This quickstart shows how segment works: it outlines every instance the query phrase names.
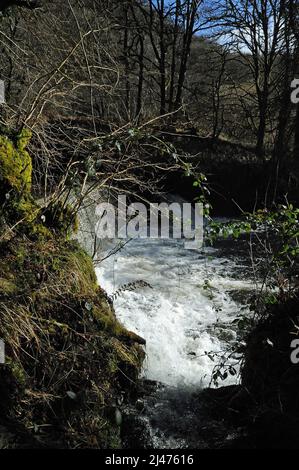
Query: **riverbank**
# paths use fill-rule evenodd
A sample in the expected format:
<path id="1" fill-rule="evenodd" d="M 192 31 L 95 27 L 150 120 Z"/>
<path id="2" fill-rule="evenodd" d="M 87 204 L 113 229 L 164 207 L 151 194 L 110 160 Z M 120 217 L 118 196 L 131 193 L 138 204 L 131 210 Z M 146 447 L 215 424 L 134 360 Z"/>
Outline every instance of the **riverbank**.
<path id="1" fill-rule="evenodd" d="M 69 448 L 120 448 L 122 444 L 120 434 L 121 414 L 118 408 L 118 402 L 129 400 L 134 392 L 144 357 L 143 340 L 123 327 L 118 321 L 104 291 L 98 286 L 91 259 L 75 242 L 44 240 L 31 241 L 23 238 L 14 238 L 0 244 L 0 337 L 5 341 L 6 363 L 0 366 L 0 448 L 48 447 Z"/>
<path id="2" fill-rule="evenodd" d="M 127 407 L 124 414 L 124 443 L 127 448 L 131 448 L 132 444 L 141 449 L 157 448 L 198 449 L 299 449 L 298 431 L 299 415 L 298 398 L 298 361 L 291 363 L 291 354 L 293 350 L 290 345 L 295 336 L 298 314 L 299 298 L 297 294 L 290 300 L 278 304 L 270 309 L 266 318 L 257 324 L 248 337 L 241 369 L 241 383 L 237 385 L 225 386 L 217 388 L 207 388 L 201 391 L 192 389 L 169 387 L 157 382 L 141 381 L 138 392 L 139 397 L 134 407 Z"/>

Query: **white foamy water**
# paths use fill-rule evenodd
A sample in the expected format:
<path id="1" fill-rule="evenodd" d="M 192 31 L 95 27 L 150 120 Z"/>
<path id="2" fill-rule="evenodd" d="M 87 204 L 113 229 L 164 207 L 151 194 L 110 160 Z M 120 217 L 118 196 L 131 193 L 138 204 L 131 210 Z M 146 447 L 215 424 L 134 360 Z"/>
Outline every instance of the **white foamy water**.
<path id="1" fill-rule="evenodd" d="M 237 260 L 227 259 L 219 255 L 216 249 L 205 249 L 201 252 L 185 250 L 182 241 L 168 240 L 132 240 L 122 250 L 101 263 L 97 270 L 98 279 L 101 286 L 112 296 L 123 285 L 143 280 L 151 286 L 124 290 L 116 298 L 114 304 L 118 319 L 129 329 L 146 339 L 146 350 L 147 356 L 144 372 L 145 377 L 172 386 L 209 386 L 212 371 L 216 363 L 204 353 L 225 351 L 234 341 L 237 335 L 231 322 L 242 313 L 241 306 L 232 299 L 231 292 L 252 289 L 252 282 L 241 280 L 242 267 Z M 229 378 L 223 385 L 230 384 Z M 235 382 L 235 378 L 230 379 Z"/>

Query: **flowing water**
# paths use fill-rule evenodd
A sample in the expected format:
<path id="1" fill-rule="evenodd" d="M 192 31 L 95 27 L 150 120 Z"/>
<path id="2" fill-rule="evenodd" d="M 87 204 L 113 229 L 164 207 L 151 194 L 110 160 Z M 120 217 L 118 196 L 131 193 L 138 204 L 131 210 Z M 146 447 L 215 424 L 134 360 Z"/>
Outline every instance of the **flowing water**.
<path id="1" fill-rule="evenodd" d="M 198 447 L 202 448 L 210 446 L 201 437 L 214 429 L 212 434 L 218 436 L 213 422 L 209 427 L 210 431 L 205 430 L 204 423 L 200 422 L 201 406 L 193 393 L 211 384 L 211 377 L 215 366 L 239 339 L 236 319 L 249 314 L 244 299 L 254 288 L 249 266 L 244 263 L 244 256 L 235 250 L 236 245 L 230 245 L 229 249 L 219 248 L 204 248 L 199 251 L 190 251 L 185 249 L 182 241 L 166 240 L 136 239 L 124 246 L 121 250 L 104 261 L 97 267 L 97 275 L 100 284 L 114 300 L 114 305 L 117 317 L 128 329 L 135 332 L 146 340 L 146 352 L 147 356 L 143 372 L 144 378 L 156 385 L 142 400 L 140 418 L 147 433 L 147 446 L 157 448 L 183 448 Z M 219 386 L 234 384 L 238 381 L 238 375 L 229 375 Z M 232 357 L 229 361 L 238 369 L 238 358 Z M 225 432 L 219 431 L 229 439 L 230 429 Z"/>
<path id="2" fill-rule="evenodd" d="M 111 296 L 115 293 L 114 307 L 119 320 L 128 328 L 146 339 L 147 358 L 144 370 L 144 374 L 147 379 L 158 381 L 171 386 L 208 386 L 215 363 L 212 359 L 212 353 L 220 354 L 236 341 L 236 332 L 232 321 L 242 313 L 239 303 L 234 300 L 233 291 L 250 291 L 253 287 L 252 282 L 242 278 L 242 272 L 245 268 L 238 259 L 229 259 L 219 255 L 217 249 L 207 248 L 200 252 L 186 250 L 181 241 L 167 240 L 134 240 L 119 252 L 102 263 L 96 270 L 100 284 Z"/>
<path id="3" fill-rule="evenodd" d="M 146 359 L 143 370 L 144 384 L 140 399 L 131 408 L 122 406 L 124 435 L 126 447 L 165 448 L 207 448 L 220 447 L 234 436 L 234 430 L 223 424 L 222 418 L 213 418 L 207 410 L 205 392 L 201 392 L 206 386 L 218 387 L 211 379 L 215 367 L 224 360 L 238 372 L 239 357 L 233 356 L 227 360 L 228 354 L 241 339 L 237 320 L 250 315 L 246 304 L 255 286 L 247 254 L 247 244 L 241 241 L 219 242 L 215 248 L 207 247 L 197 251 L 185 249 L 183 240 L 170 240 L 136 239 L 129 242 L 113 255 L 106 257 L 118 245 L 118 241 L 100 242 L 99 256 L 105 260 L 98 264 L 96 270 L 99 283 L 113 300 L 117 317 L 128 329 L 135 332 L 146 340 Z M 79 242 L 92 254 L 94 250 L 95 207 L 100 196 L 96 193 L 80 214 Z M 218 380 L 220 386 L 236 384 L 239 379 L 237 374 L 228 374 L 224 381 Z M 177 200 L 177 196 L 170 196 L 170 201 Z"/>

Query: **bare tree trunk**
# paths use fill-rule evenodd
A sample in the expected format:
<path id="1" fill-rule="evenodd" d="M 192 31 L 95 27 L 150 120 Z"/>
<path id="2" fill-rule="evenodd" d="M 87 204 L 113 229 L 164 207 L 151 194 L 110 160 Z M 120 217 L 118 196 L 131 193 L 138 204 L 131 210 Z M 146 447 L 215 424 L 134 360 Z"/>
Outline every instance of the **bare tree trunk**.
<path id="1" fill-rule="evenodd" d="M 136 113 L 136 117 L 139 121 L 140 120 L 142 112 L 143 93 L 144 75 L 144 39 L 142 35 L 139 35 L 139 54 L 138 58 L 139 66 L 138 89 L 137 94 Z"/>
<path id="2" fill-rule="evenodd" d="M 222 82 L 226 67 L 227 53 L 225 50 L 221 55 L 221 65 L 218 76 L 215 80 L 213 88 L 213 132 L 212 136 L 215 140 L 219 135 L 221 131 L 221 127 L 219 130 L 220 112 L 221 98 L 220 98 Z"/>
<path id="3" fill-rule="evenodd" d="M 164 0 L 161 0 L 161 4 L 159 12 L 160 30 L 160 101 L 160 114 L 163 115 L 166 113 L 166 61 L 165 38 L 165 16 L 164 18 L 165 10 L 165 5 Z"/>
<path id="4" fill-rule="evenodd" d="M 278 124 L 277 133 L 272 156 L 273 164 L 276 166 L 282 161 L 287 153 L 286 131 L 287 130 L 291 107 L 290 98 L 291 69 L 290 65 L 292 61 L 290 52 L 289 47 L 286 56 L 283 62 L 284 72 L 283 88 L 280 101 L 280 107 L 278 119 Z"/>
<path id="5" fill-rule="evenodd" d="M 197 0 L 188 0 L 187 10 L 186 17 L 186 27 L 183 40 L 183 45 L 182 56 L 179 73 L 178 84 L 175 106 L 178 110 L 182 103 L 183 88 L 184 86 L 186 73 L 187 69 L 187 65 L 190 53 L 192 40 L 194 32 L 195 21 L 198 8 L 200 2 Z"/>
<path id="6" fill-rule="evenodd" d="M 171 69 L 170 80 L 169 103 L 169 112 L 172 112 L 174 108 L 174 102 L 175 88 L 176 68 L 176 64 L 177 46 L 179 30 L 178 27 L 179 22 L 180 0 L 176 0 L 175 20 L 174 27 L 174 34 L 172 48 L 172 56 Z"/>
<path id="7" fill-rule="evenodd" d="M 292 159 L 292 165 L 294 173 L 299 177 L 299 104 L 296 104 L 296 112 L 294 126 L 294 135 Z M 294 57 L 295 62 L 294 71 L 295 71 L 294 75 L 297 79 L 299 76 L 299 36 L 298 25 L 296 22 L 296 29 L 294 30 L 296 37 L 296 47 Z"/>
<path id="8" fill-rule="evenodd" d="M 128 10 L 128 6 L 125 1 L 124 8 L 124 16 L 125 20 L 124 25 L 124 44 L 123 44 L 125 63 L 125 106 L 128 119 L 130 120 L 131 116 L 131 98 L 130 73 L 129 48 L 129 25 Z"/>
<path id="9" fill-rule="evenodd" d="M 267 122 L 268 97 L 268 94 L 266 88 L 263 93 L 263 95 L 260 102 L 259 119 L 259 124 L 257 133 L 256 154 L 259 158 L 263 158 L 265 153 L 265 138 Z"/>

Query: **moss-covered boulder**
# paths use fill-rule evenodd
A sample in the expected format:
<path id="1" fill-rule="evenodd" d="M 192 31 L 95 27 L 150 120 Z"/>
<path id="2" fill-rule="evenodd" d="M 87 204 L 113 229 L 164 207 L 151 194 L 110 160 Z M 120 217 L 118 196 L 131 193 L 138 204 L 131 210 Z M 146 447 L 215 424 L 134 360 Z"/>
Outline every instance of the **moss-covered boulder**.
<path id="1" fill-rule="evenodd" d="M 4 222 L 8 225 L 18 226 L 18 230 L 46 233 L 40 222 L 36 223 L 40 209 L 33 199 L 31 194 L 32 178 L 32 161 L 30 156 L 26 149 L 31 137 L 31 132 L 27 129 L 23 129 L 13 140 L 4 135 L 0 135 L 0 183 L 1 187 L 0 198 L 0 206 L 2 223 Z"/>
<path id="2" fill-rule="evenodd" d="M 31 134 L 29 130 L 25 129 L 18 135 L 16 145 L 6 136 L 0 136 L 0 178 L 5 187 L 9 190 L 13 189 L 14 190 L 24 197 L 29 195 L 31 193 L 32 171 L 32 163 L 31 158 L 26 150 L 26 148 L 31 138 Z"/>
<path id="3" fill-rule="evenodd" d="M 47 207 L 41 208 L 34 199 L 32 193 L 32 160 L 27 150 L 32 135 L 30 130 L 24 128 L 18 135 L 13 138 L 6 135 L 0 135 L 0 229 L 4 227 L 13 227 L 14 232 L 19 233 L 24 233 L 28 236 L 50 238 L 61 234 L 67 238 L 77 226 L 77 218 L 71 207 L 67 204 L 63 203 L 59 200 L 53 202 Z"/>
<path id="4" fill-rule="evenodd" d="M 110 299 L 97 284 L 92 261 L 76 242 L 56 241 L 52 239 L 31 241 L 16 238 L 0 245 L 0 338 L 4 339 L 6 347 L 6 365 L 0 365 L 0 425 L 8 429 L 21 430 L 22 439 L 6 446 L 31 446 L 34 440 L 34 446 L 98 448 L 112 448 L 121 446 L 120 427 L 118 398 L 128 397 L 135 392 L 135 386 L 144 357 L 143 340 L 123 327 L 116 319 Z"/>
<path id="5" fill-rule="evenodd" d="M 116 319 L 110 299 L 98 285 L 91 258 L 77 244 L 66 240 L 75 227 L 77 219 L 72 208 L 53 196 L 48 207 L 40 207 L 32 196 L 32 161 L 27 149 L 32 134 L 24 129 L 19 135 L 12 137 L 0 135 L 0 336 L 5 342 L 6 364 L 0 364 L 0 447 L 72 447 L 112 448 L 121 446 L 119 404 L 134 391 L 144 357 L 143 340 L 133 333 L 127 331 Z"/>

